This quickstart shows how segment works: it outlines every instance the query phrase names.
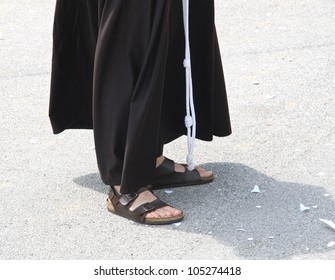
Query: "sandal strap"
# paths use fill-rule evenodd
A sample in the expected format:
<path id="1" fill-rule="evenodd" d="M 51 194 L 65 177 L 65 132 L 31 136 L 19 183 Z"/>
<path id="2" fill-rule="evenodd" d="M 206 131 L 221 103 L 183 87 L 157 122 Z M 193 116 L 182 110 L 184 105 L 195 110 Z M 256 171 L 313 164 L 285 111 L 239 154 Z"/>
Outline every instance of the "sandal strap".
<path id="1" fill-rule="evenodd" d="M 131 202 L 133 202 L 138 196 L 138 194 L 134 192 L 132 193 L 124 194 L 120 194 L 115 190 L 114 186 L 111 186 L 111 190 L 109 194 L 109 198 L 114 206 L 115 206 L 120 203 L 121 204 L 124 206 L 129 206 L 130 208 Z"/>
<path id="2" fill-rule="evenodd" d="M 199 173 L 196 169 L 192 170 L 193 171 L 188 170 L 187 165 L 182 164 L 185 168 L 184 172 L 179 172 L 175 171 L 175 162 L 167 158 L 166 158 L 160 166 L 156 168 L 154 181 L 154 185 L 155 187 L 160 186 L 180 185 L 179 184 L 185 185 L 189 185 L 196 184 L 200 182 L 203 182 L 201 177 Z"/>
<path id="3" fill-rule="evenodd" d="M 155 173 L 155 177 L 157 177 L 161 176 L 175 172 L 175 165 L 174 161 L 169 159 L 166 156 L 165 158 L 161 165 L 156 168 Z"/>
<path id="4" fill-rule="evenodd" d="M 141 205 L 132 211 L 131 212 L 136 215 L 144 215 L 144 214 L 155 210 L 166 206 L 170 206 L 168 204 L 164 202 L 157 198 L 157 199 L 151 202 L 145 203 Z"/>
<path id="5" fill-rule="evenodd" d="M 115 190 L 114 186 L 111 186 L 111 191 L 109 195 L 110 198 L 114 206 L 115 205 L 119 203 L 123 205 L 124 206 L 128 206 L 130 207 L 132 203 L 139 195 L 141 193 L 145 191 L 150 190 L 150 192 L 151 185 L 150 185 L 141 188 L 135 192 L 126 194 L 117 194 L 119 193 Z"/>
<path id="6" fill-rule="evenodd" d="M 179 172 L 175 171 L 175 162 L 172 160 L 165 157 L 165 158 L 162 164 L 156 168 L 155 173 L 155 177 L 157 178 L 161 176 L 167 176 L 171 174 L 175 174 L 178 176 L 185 176 L 190 177 L 190 176 L 197 179 L 201 179 L 199 172 L 195 169 L 191 171 L 189 170 L 188 169 L 188 165 L 186 164 L 179 164 L 182 165 L 185 169 L 185 171 L 183 172 Z"/>
<path id="7" fill-rule="evenodd" d="M 150 203 L 156 208 L 154 209 L 157 209 L 162 208 L 166 206 L 172 206 L 168 204 L 157 198 L 157 199 Z"/>

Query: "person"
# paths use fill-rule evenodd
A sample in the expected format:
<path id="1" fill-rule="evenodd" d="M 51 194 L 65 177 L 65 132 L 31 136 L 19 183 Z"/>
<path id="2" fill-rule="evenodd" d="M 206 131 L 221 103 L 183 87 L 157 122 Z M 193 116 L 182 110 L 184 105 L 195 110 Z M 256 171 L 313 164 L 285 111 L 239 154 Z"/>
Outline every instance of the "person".
<path id="1" fill-rule="evenodd" d="M 185 35 L 183 19 L 183 8 L 181 0 L 143 0 L 139 1 L 127 0 L 57 0 L 54 21 L 52 69 L 49 114 L 53 130 L 56 135 L 67 129 L 93 129 L 98 167 L 102 181 L 112 188 L 107 200 L 107 207 L 110 212 L 141 223 L 150 224 L 165 224 L 178 222 L 184 218 L 183 212 L 159 200 L 152 190 L 166 187 L 187 186 L 207 183 L 212 181 L 214 177 L 213 173 L 198 167 L 191 171 L 184 165 L 175 163 L 163 155 L 164 145 L 187 133 L 184 121 L 186 101 L 185 96 L 185 72 L 183 63 L 185 52 Z M 191 0 L 189 8 L 189 36 L 192 61 L 193 91 L 197 125 L 196 138 L 206 141 L 211 141 L 215 135 L 222 137 L 231 134 L 231 129 L 226 90 L 214 20 L 214 0 Z"/>

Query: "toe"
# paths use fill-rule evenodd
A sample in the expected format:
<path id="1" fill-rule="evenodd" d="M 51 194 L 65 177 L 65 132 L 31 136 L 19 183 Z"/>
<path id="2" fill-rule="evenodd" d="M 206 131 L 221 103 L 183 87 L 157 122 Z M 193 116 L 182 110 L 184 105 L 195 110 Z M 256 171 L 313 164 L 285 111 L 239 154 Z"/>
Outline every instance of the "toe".
<path id="1" fill-rule="evenodd" d="M 169 206 L 165 206 L 167 207 L 160 208 L 155 210 L 151 212 L 146 215 L 146 218 L 166 218 L 175 217 L 181 215 L 182 211 L 179 210 Z"/>
<path id="2" fill-rule="evenodd" d="M 212 171 L 208 171 L 203 168 L 199 167 L 196 168 L 200 175 L 200 176 L 206 178 L 204 177 L 209 177 L 213 175 L 213 172 Z"/>
<path id="3" fill-rule="evenodd" d="M 168 206 L 163 208 L 168 213 L 169 217 L 173 217 L 178 216 L 182 213 L 182 211 L 172 207 Z"/>
<path id="4" fill-rule="evenodd" d="M 156 213 L 162 218 L 170 217 L 169 213 L 164 209 L 162 208 L 155 210 L 155 214 Z"/>
<path id="5" fill-rule="evenodd" d="M 173 214 L 170 208 L 172 207 L 164 207 L 160 209 L 160 210 L 164 212 L 164 217 L 173 217 Z"/>
<path id="6" fill-rule="evenodd" d="M 152 211 L 154 212 L 147 213 L 145 217 L 148 218 L 160 218 L 160 216 L 157 212 L 156 214 L 156 211 Z"/>

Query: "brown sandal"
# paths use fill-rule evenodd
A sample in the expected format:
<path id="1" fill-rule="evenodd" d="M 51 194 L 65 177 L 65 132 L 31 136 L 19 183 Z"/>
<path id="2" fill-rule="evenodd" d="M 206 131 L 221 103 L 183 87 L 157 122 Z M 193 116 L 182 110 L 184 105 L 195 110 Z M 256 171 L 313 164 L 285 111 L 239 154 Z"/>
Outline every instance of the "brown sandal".
<path id="1" fill-rule="evenodd" d="M 184 217 L 182 213 L 178 216 L 163 218 L 145 218 L 146 214 L 157 209 L 164 207 L 169 205 L 157 198 L 157 199 L 149 203 L 145 203 L 133 210 L 129 210 L 131 206 L 140 193 L 148 190 L 152 192 L 149 188 L 153 187 L 149 185 L 140 189 L 136 192 L 128 194 L 119 194 L 112 185 L 111 191 L 107 200 L 107 209 L 112 213 L 137 222 L 145 224 L 154 225 L 159 225 L 175 223 L 181 221 Z"/>
<path id="2" fill-rule="evenodd" d="M 160 189 L 168 187 L 170 188 L 187 186 L 205 184 L 212 182 L 214 179 L 214 175 L 206 177 L 201 177 L 198 171 L 195 169 L 191 171 L 188 170 L 186 165 L 182 165 L 185 167 L 185 172 L 175 172 L 175 163 L 171 159 L 165 158 L 162 164 L 156 168 L 155 172 L 155 176 L 153 185 L 153 189 Z"/>

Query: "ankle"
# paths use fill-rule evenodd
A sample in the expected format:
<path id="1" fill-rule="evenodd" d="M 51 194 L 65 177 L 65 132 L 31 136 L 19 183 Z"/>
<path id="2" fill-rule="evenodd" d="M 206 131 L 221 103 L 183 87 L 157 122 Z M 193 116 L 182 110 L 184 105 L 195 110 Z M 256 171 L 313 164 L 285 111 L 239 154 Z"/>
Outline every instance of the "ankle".
<path id="1" fill-rule="evenodd" d="M 157 157 L 156 162 L 156 167 L 160 166 L 163 162 L 165 158 L 162 154 L 161 156 Z"/>
<path id="2" fill-rule="evenodd" d="M 121 191 L 121 186 L 114 186 L 111 188 L 119 194 L 121 194 L 120 189 Z"/>

